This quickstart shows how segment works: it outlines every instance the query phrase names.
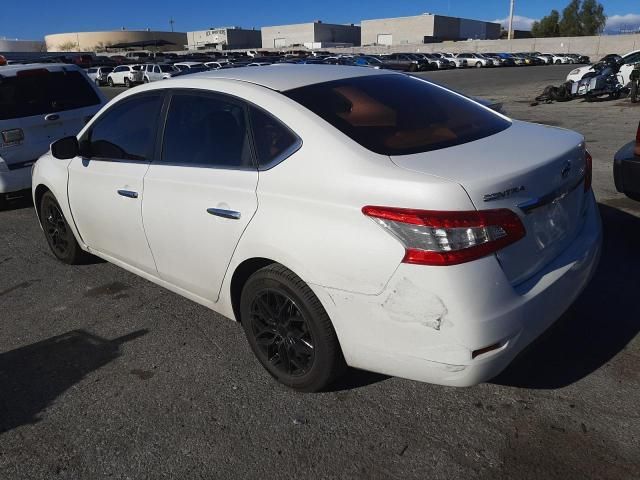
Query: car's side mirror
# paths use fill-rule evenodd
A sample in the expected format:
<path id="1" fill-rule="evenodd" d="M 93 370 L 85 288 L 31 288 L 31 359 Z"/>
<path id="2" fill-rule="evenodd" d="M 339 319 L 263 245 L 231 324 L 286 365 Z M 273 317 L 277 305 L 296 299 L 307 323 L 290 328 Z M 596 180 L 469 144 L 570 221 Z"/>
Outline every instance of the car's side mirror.
<path id="1" fill-rule="evenodd" d="M 70 136 L 59 139 L 51 144 L 51 152 L 54 158 L 64 160 L 71 159 L 79 155 L 80 151 L 78 140 L 75 136 Z"/>

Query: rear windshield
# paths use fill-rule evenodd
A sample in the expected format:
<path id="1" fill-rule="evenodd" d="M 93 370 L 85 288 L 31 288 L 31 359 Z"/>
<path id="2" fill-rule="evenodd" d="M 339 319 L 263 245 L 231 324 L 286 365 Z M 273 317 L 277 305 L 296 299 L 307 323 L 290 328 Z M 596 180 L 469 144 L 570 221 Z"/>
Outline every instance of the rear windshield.
<path id="1" fill-rule="evenodd" d="M 78 71 L 64 72 L 50 72 L 46 70 L 38 70 L 33 73 L 29 71 L 24 75 L 20 76 L 4 77 L 0 76 L 0 120 L 13 119 L 76 109 L 100 104 L 100 99 L 88 81 Z"/>
<path id="2" fill-rule="evenodd" d="M 307 86 L 283 92 L 290 98 L 312 111 L 365 148 L 383 155 L 404 155 L 431 151 L 466 143 L 495 134 L 508 128 L 512 123 L 465 98 L 422 80 L 403 74 L 390 74 L 358 77 Z"/>

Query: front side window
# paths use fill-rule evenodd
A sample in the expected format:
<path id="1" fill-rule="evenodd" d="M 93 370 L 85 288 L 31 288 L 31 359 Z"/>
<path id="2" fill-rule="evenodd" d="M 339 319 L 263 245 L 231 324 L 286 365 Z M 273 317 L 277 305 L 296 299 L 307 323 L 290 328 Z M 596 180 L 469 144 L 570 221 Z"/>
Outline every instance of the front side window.
<path id="1" fill-rule="evenodd" d="M 410 76 L 398 74 L 364 76 L 310 85 L 283 92 L 287 96 L 309 109 L 362 146 L 376 153 L 387 155 L 403 155 L 431 151 L 471 142 L 497 133 L 506 129 L 511 125 L 509 121 L 466 98 L 425 81 Z"/>
<path id="2" fill-rule="evenodd" d="M 204 95 L 185 93 L 177 93 L 172 96 L 165 126 L 161 161 L 169 164 L 207 166 L 217 168 L 240 169 L 255 169 L 249 139 L 244 107 L 221 96 Z"/>
<path id="3" fill-rule="evenodd" d="M 640 62 L 640 52 L 638 52 L 630 55 L 624 58 L 624 63 L 627 64 L 631 64 L 635 63 Z"/>
<path id="4" fill-rule="evenodd" d="M 146 94 L 128 99 L 118 103 L 102 114 L 80 140 L 82 153 L 90 158 L 117 160 L 150 161 L 154 150 L 157 128 L 157 121 L 163 101 L 163 95 L 150 95 Z"/>

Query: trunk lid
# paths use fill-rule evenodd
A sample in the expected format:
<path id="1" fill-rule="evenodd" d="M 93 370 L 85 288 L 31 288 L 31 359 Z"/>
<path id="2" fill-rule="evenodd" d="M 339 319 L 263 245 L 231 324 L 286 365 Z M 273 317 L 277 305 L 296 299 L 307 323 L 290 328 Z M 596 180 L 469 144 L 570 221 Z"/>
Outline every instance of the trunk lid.
<path id="1" fill-rule="evenodd" d="M 496 256 L 511 284 L 516 285 L 531 277 L 568 247 L 582 227 L 585 201 L 584 182 L 585 169 L 584 138 L 577 133 L 546 126 L 514 121 L 511 127 L 497 134 L 475 141 L 449 148 L 417 154 L 391 157 L 392 161 L 400 167 L 425 174 L 434 175 L 457 182 L 465 189 L 477 210 L 507 208 L 518 214 L 526 228 L 526 237 L 497 252 Z"/>

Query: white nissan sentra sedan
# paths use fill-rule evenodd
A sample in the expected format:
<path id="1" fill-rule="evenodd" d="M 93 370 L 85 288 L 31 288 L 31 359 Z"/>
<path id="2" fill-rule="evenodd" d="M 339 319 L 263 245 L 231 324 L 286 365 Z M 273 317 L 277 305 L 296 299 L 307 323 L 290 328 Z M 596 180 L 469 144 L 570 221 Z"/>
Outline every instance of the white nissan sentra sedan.
<path id="1" fill-rule="evenodd" d="M 92 253 L 243 324 L 251 349 L 269 373 L 286 385 L 306 392 L 325 388 L 348 366 L 444 385 L 469 386 L 496 376 L 521 350 L 561 316 L 585 287 L 598 264 L 602 230 L 591 186 L 591 161 L 582 136 L 567 130 L 512 120 L 448 89 L 405 74 L 343 66 L 275 65 L 266 67 L 221 70 L 149 84 L 122 94 L 105 106 L 77 136 L 61 139 L 36 163 L 33 174 L 34 203 L 49 246 L 59 260 L 73 265 Z"/>

